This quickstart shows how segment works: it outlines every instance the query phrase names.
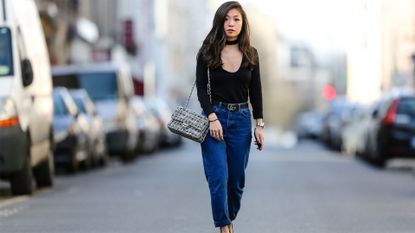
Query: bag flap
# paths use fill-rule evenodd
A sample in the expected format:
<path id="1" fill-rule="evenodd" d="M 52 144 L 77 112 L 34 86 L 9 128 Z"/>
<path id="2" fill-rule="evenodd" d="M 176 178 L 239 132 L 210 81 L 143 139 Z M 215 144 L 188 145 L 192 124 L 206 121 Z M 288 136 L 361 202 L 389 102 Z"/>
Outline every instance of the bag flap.
<path id="1" fill-rule="evenodd" d="M 190 123 L 196 119 L 200 121 L 207 122 L 207 118 L 204 116 L 194 111 L 187 109 L 183 107 L 179 106 L 180 107 L 177 107 L 172 116 L 172 119 L 178 121 L 188 123 Z"/>

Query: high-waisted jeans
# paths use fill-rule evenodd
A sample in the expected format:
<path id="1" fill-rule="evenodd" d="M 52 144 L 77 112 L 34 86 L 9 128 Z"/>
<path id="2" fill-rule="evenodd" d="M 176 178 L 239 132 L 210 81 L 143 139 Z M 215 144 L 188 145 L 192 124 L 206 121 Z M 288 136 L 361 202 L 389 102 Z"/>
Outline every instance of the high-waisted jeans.
<path id="1" fill-rule="evenodd" d="M 226 107 L 222 106 L 214 105 L 214 110 L 222 126 L 224 135 L 224 141 L 219 141 L 215 139 L 208 134 L 205 140 L 201 145 L 205 175 L 209 185 L 213 218 L 215 226 L 220 227 L 230 224 L 236 217 L 241 205 L 241 200 L 245 184 L 245 169 L 247 167 L 252 137 L 251 120 L 251 114 L 249 108 L 247 107 L 234 111 L 229 111 Z"/>

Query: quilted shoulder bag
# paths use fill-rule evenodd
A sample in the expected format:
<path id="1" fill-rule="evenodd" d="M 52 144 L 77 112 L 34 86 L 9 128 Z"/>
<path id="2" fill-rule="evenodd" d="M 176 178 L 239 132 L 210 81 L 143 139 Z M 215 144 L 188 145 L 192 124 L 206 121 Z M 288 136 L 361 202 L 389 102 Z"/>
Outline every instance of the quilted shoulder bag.
<path id="1" fill-rule="evenodd" d="M 189 96 L 186 103 L 185 107 L 181 106 L 177 107 L 172 115 L 171 119 L 167 126 L 171 132 L 200 143 L 203 142 L 207 134 L 209 126 L 209 122 L 207 117 L 188 108 L 188 105 L 192 94 L 196 84 L 196 80 L 193 85 Z M 212 102 L 211 97 L 210 72 L 208 68 L 208 78 L 207 91 L 211 102 Z"/>

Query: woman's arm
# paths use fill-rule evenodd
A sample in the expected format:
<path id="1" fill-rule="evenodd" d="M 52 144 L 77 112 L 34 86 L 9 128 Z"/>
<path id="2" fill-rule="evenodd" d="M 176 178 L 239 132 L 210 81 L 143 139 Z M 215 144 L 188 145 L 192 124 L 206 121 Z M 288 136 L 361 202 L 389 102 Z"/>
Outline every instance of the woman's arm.
<path id="1" fill-rule="evenodd" d="M 253 69 L 249 91 L 250 99 L 251 104 L 253 108 L 253 116 L 255 120 L 256 118 L 256 123 L 254 133 L 255 138 L 258 145 L 258 150 L 262 150 L 265 142 L 264 139 L 264 124 L 263 117 L 262 88 L 261 83 L 260 70 L 259 57 L 257 51 L 255 50 L 256 55 L 257 59 L 257 63 Z"/>
<path id="2" fill-rule="evenodd" d="M 207 89 L 208 77 L 207 68 L 199 59 L 197 63 L 196 74 L 196 83 L 197 89 L 198 99 L 202 108 L 204 112 L 208 117 L 209 121 L 209 131 L 211 136 L 217 140 L 224 141 L 223 134 L 223 130 L 221 125 L 216 114 L 214 113 L 212 105 L 210 101 L 210 97 L 207 93 Z"/>
<path id="3" fill-rule="evenodd" d="M 258 54 L 256 50 L 255 51 L 257 59 L 257 63 L 254 67 L 252 71 L 252 75 L 249 90 L 249 96 L 251 104 L 253 108 L 253 115 L 254 119 L 261 119 L 261 121 L 263 117 L 263 113 L 262 92 L 261 82 L 260 71 L 260 67 Z"/>
<path id="4" fill-rule="evenodd" d="M 213 111 L 212 104 L 210 103 L 210 99 L 208 94 L 207 93 L 207 86 L 208 80 L 207 67 L 199 60 L 197 61 L 196 72 L 196 83 L 198 100 L 199 100 L 201 107 L 206 115 L 209 116 Z"/>

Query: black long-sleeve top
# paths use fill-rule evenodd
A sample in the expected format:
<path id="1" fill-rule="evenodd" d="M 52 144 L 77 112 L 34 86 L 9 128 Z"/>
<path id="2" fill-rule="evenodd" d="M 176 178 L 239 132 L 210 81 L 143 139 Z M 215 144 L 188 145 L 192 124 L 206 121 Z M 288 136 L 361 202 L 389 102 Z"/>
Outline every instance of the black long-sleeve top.
<path id="1" fill-rule="evenodd" d="M 247 67 L 240 67 L 236 72 L 232 73 L 225 70 L 222 67 L 214 69 L 210 69 L 211 93 L 213 102 L 238 103 L 248 102 L 248 96 L 252 106 L 254 119 L 263 118 L 262 91 L 261 86 L 260 73 L 259 58 L 253 68 Z M 196 70 L 196 83 L 198 99 L 205 114 L 209 115 L 214 112 L 207 91 L 208 75 L 207 71 L 208 67 L 198 58 Z M 243 58 L 242 63 L 243 65 L 245 57 Z"/>

